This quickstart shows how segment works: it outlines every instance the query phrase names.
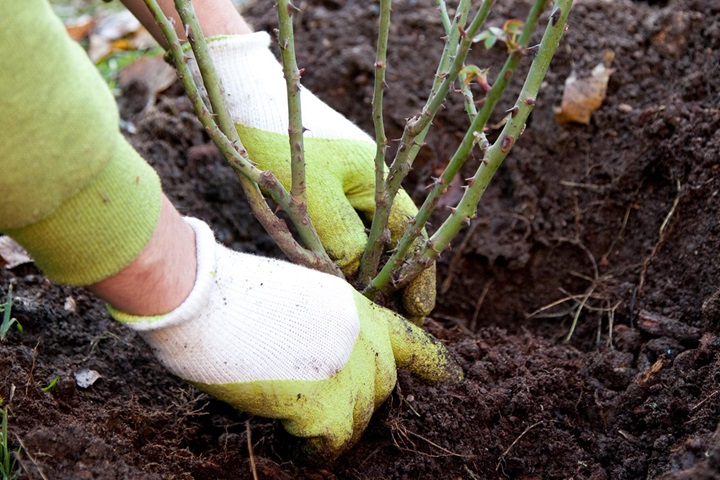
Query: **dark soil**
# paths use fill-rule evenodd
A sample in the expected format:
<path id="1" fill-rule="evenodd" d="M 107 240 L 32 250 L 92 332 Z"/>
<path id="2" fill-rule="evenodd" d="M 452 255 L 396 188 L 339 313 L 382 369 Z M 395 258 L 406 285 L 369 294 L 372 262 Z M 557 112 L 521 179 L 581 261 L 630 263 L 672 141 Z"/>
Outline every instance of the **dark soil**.
<path id="1" fill-rule="evenodd" d="M 403 373 L 396 391 L 375 416 L 361 441 L 334 465 L 308 466 L 296 452 L 297 443 L 275 422 L 239 413 L 167 375 L 137 335 L 112 322 L 101 304 L 82 290 L 51 285 L 31 265 L 0 273 L 0 287 L 14 282 L 14 313 L 25 329 L 21 335 L 14 330 L 0 348 L 0 395 L 10 407 L 10 444 L 22 447 L 21 462 L 26 478 L 75 479 L 213 479 L 252 478 L 252 460 L 259 479 L 543 478 L 558 479 L 720 478 L 720 132 L 720 4 L 715 0 L 682 1 L 578 0 L 570 16 L 570 27 L 552 65 L 528 127 L 482 201 L 477 219 L 440 261 L 438 307 L 425 326 L 456 353 L 467 375 L 464 383 L 430 387 Z M 280 255 L 248 212 L 233 174 L 207 141 L 177 85 L 148 109 L 142 89 L 129 88 L 120 100 L 123 115 L 138 131 L 128 137 L 161 173 L 166 190 L 183 213 L 210 221 L 221 241 L 242 251 Z M 299 4 L 298 51 L 306 85 L 369 132 L 376 4 L 358 0 L 315 0 Z M 418 112 L 442 46 L 441 27 L 432 0 L 398 0 L 394 5 L 386 121 L 392 138 L 398 138 L 404 119 Z M 606 100 L 588 125 L 557 125 L 552 107 L 559 105 L 565 79 L 574 70 L 581 78 L 602 60 L 605 49 L 616 54 Z M 453 150 L 468 123 L 455 98 L 440 118 L 405 188 L 417 199 Z M 247 15 L 258 29 L 273 29 L 274 15 L 268 2 L 251 4 Z M 528 1 L 499 2 L 492 22 L 525 15 Z M 103 377 L 87 390 L 77 387 L 73 375 L 82 368 L 97 370 Z M 498 65 L 502 48 L 486 53 L 481 47 L 470 55 L 477 65 Z M 42 391 L 57 376 L 57 386 Z"/>

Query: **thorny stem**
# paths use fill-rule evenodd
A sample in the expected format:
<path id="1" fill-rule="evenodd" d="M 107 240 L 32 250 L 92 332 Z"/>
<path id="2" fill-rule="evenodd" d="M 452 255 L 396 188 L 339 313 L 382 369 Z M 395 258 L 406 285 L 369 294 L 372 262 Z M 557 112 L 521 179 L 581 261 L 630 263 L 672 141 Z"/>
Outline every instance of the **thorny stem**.
<path id="1" fill-rule="evenodd" d="M 477 109 L 473 100 L 473 96 L 469 85 L 465 84 L 466 74 L 462 73 L 459 73 L 458 78 L 460 85 L 460 90 L 464 98 L 465 107 L 471 122 L 477 114 Z M 451 28 L 452 28 L 447 11 L 445 0 L 438 0 L 438 8 L 440 12 L 442 22 L 447 36 L 450 37 L 452 32 Z M 461 0 L 461 1 L 458 7 L 459 20 L 458 24 L 464 26 L 470 6 L 470 2 L 466 0 Z"/>
<path id="2" fill-rule="evenodd" d="M 223 113 L 211 113 L 205 104 L 194 81 L 179 39 L 173 27 L 158 5 L 156 0 L 144 0 L 168 43 L 172 59 L 198 118 L 218 148 L 241 178 L 241 183 L 256 216 L 286 255 L 294 262 L 332 274 L 342 276 L 341 272 L 331 261 L 322 247 L 306 215 L 301 218 L 293 208 L 290 196 L 280 183 L 271 173 L 260 170 L 248 159 L 247 154 L 238 141 L 232 142 L 215 123 L 214 116 L 221 118 Z M 314 236 L 315 242 L 306 242 L 312 250 L 305 249 L 293 238 L 284 222 L 275 216 L 263 198 L 258 187 L 265 189 L 278 204 L 286 210 L 301 234 L 303 241 Z M 197 60 L 205 59 L 212 63 L 208 56 L 203 57 L 202 46 L 195 51 L 197 44 L 203 44 L 207 53 L 207 46 L 201 31 L 197 25 L 192 33 L 192 44 Z M 188 0 L 177 0 L 178 13 L 193 10 Z M 213 69 L 200 67 L 201 71 L 210 72 L 210 78 L 204 81 L 209 84 L 219 83 Z M 187 19 L 183 19 L 190 31 L 193 27 Z M 225 104 L 218 103 L 220 112 Z M 208 90 L 208 96 L 213 89 Z M 215 94 L 221 91 L 217 89 Z"/>
<path id="3" fill-rule="evenodd" d="M 438 8 L 443 26 L 443 27 L 447 34 L 449 34 L 451 27 L 451 25 L 449 17 L 445 0 L 437 0 Z"/>
<path id="4" fill-rule="evenodd" d="M 241 145 L 237 132 L 225 106 L 221 88 L 206 42 L 190 0 L 175 0 L 177 10 L 183 22 L 188 28 L 188 36 L 210 100 L 213 112 L 217 117 L 222 132 L 232 141 Z M 299 154 L 299 160 L 303 181 L 298 183 L 302 186 L 302 201 L 297 201 L 298 197 L 292 194 L 288 197 L 287 193 L 283 187 L 270 172 L 264 172 L 263 178 L 265 182 L 271 184 L 277 193 L 270 189 L 261 182 L 257 182 L 261 187 L 266 188 L 276 202 L 286 211 L 297 228 L 300 238 L 307 247 L 314 252 L 327 258 L 328 263 L 331 263 L 312 225 L 308 216 L 304 199 L 304 162 L 302 158 L 302 127 L 300 127 Z M 295 110 L 295 119 L 291 114 L 290 119 L 292 127 L 294 119 L 300 125 L 299 83 L 298 75 L 296 94 L 297 104 Z M 262 214 L 266 219 L 270 211 L 269 207 Z M 294 173 L 298 162 L 292 162 Z M 295 65 L 293 47 L 292 54 L 293 59 L 291 63 Z M 267 204 L 263 201 L 256 201 L 256 205 L 262 203 Z M 290 144 L 298 144 L 297 139 Z M 293 176 L 293 189 L 296 182 Z M 298 149 L 291 149 L 295 154 Z"/>
<path id="5" fill-rule="evenodd" d="M 532 34 L 536 27 L 539 16 L 545 8 L 547 0 L 537 0 L 531 9 L 526 20 L 524 29 L 518 41 L 518 49 L 511 53 L 487 96 L 479 113 L 475 117 L 471 125 L 450 161 L 439 178 L 435 180 L 429 193 L 415 218 L 400 240 L 395 251 L 378 275 L 369 285 L 367 291 L 371 293 L 386 288 L 393 274 L 405 261 L 409 249 L 420 234 L 430 216 L 434 210 L 442 194 L 444 194 L 454 177 L 467 160 L 475 145 L 479 143 L 484 156 L 490 146 L 483 132 L 489 117 L 508 84 L 514 71 L 526 48 Z"/>
<path id="6" fill-rule="evenodd" d="M 477 125 L 484 128 L 497 103 L 503 95 L 505 89 L 509 83 L 522 57 L 527 53 L 527 49 L 530 39 L 536 28 L 539 17 L 544 10 L 548 0 L 536 0 L 533 5 L 526 19 L 523 30 L 518 40 L 518 48 L 511 52 L 487 95 L 483 104 L 478 114 L 480 118 Z"/>
<path id="7" fill-rule="evenodd" d="M 212 111 L 215 115 L 216 121 L 221 131 L 232 142 L 239 142 L 240 140 L 223 100 L 223 91 L 215 70 L 207 45 L 192 4 L 191 0 L 175 0 L 175 7 L 186 29 L 188 40 L 192 48 L 203 82 Z"/>
<path id="8" fill-rule="evenodd" d="M 376 54 L 375 68 L 374 91 L 372 101 L 372 116 L 374 124 L 376 145 L 375 166 L 375 203 L 376 207 L 387 204 L 388 200 L 387 189 L 385 181 L 386 168 L 385 163 L 385 155 L 387 148 L 387 140 L 383 116 L 383 96 L 386 85 L 385 78 L 387 59 L 387 51 L 391 12 L 391 0 L 381 0 L 378 39 Z M 381 252 L 381 248 L 365 249 L 361 262 L 358 276 L 360 283 L 367 283 L 375 273 Z M 374 242 L 386 236 L 382 235 L 379 239 L 373 239 Z"/>
<path id="9" fill-rule="evenodd" d="M 555 5 L 535 58 L 514 108 L 514 113 L 504 127 L 496 142 L 488 149 L 485 157 L 469 184 L 457 207 L 429 240 L 427 244 L 414 261 L 402 268 L 398 276 L 397 283 L 401 286 L 413 278 L 424 268 L 423 264 L 434 259 L 449 246 L 451 240 L 475 215 L 479 201 L 493 176 L 523 130 L 527 119 L 534 105 L 541 84 L 564 31 L 568 15 L 572 5 L 572 0 L 558 0 Z"/>
<path id="10" fill-rule="evenodd" d="M 376 205 L 366 250 L 363 256 L 362 263 L 370 263 L 367 259 L 373 259 L 372 264 L 365 266 L 367 272 L 376 273 L 383 245 L 380 241 L 387 225 L 392 204 L 403 180 L 409 171 L 413 160 L 423 140 L 428 127 L 443 103 L 452 84 L 457 78 L 472 44 L 472 40 L 486 19 L 489 13 L 494 0 L 485 0 L 473 19 L 468 29 L 460 32 L 461 42 L 455 51 L 450 45 L 450 38 L 446 44 L 436 80 L 440 82 L 433 90 L 419 116 L 414 117 L 407 122 L 395 158 L 390 167 L 386 182 L 387 188 L 387 203 Z M 451 55 L 455 55 L 447 71 L 439 71 L 442 65 Z M 365 295 L 373 299 L 374 293 L 366 289 Z M 458 30 L 462 27 L 455 22 L 455 26 Z"/>
<path id="11" fill-rule="evenodd" d="M 301 211 L 306 211 L 307 207 L 306 198 L 306 189 L 303 132 L 301 109 L 300 80 L 302 71 L 298 69 L 295 54 L 294 38 L 292 20 L 292 16 L 298 9 L 289 0 L 278 0 L 277 7 L 278 16 L 279 34 L 278 38 L 287 90 L 289 127 L 288 128 L 291 156 L 291 197 Z"/>

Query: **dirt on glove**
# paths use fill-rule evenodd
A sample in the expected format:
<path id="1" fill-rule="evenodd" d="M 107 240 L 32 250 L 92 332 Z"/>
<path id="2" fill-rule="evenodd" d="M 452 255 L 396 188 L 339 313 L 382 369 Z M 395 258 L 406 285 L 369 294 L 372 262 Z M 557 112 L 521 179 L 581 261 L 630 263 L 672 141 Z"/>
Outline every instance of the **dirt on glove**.
<path id="1" fill-rule="evenodd" d="M 720 87 L 720 4 L 704 0 L 578 0 L 525 132 L 489 187 L 472 226 L 464 230 L 438 263 L 438 306 L 425 327 L 449 346 L 465 369 L 465 382 L 430 387 L 403 373 L 395 392 L 375 416 L 361 441 L 334 465 L 307 466 L 298 452 L 298 444 L 274 421 L 250 417 L 204 395 L 165 373 L 138 336 L 111 321 L 102 304 L 80 289 L 53 286 L 31 265 L 0 271 L 0 288 L 14 282 L 13 314 L 23 326 L 22 335 L 13 329 L 0 347 L 0 395 L 9 409 L 9 443 L 19 454 L 23 478 L 84 479 L 251 479 L 254 471 L 260 479 L 473 479 L 490 478 L 559 479 L 720 478 Z M 142 87 L 128 87 L 119 99 L 123 119 L 132 125 L 128 138 L 160 172 L 165 189 L 182 212 L 211 223 L 219 240 L 233 248 L 265 255 L 282 255 L 248 212 L 236 179 L 203 132 L 178 84 L 151 103 Z M 370 114 L 377 4 L 363 0 L 316 0 L 298 3 L 297 48 L 305 85 L 368 131 L 373 131 Z M 399 0 L 394 3 L 386 102 L 388 138 L 399 138 L 404 119 L 418 112 L 429 89 L 444 34 L 432 0 Z M 457 94 L 438 118 L 405 186 L 417 201 L 452 154 L 468 123 Z M 587 124 L 556 124 L 554 108 L 560 105 L 567 77 L 587 78 L 609 50 L 615 54 L 605 99 Z M 270 2 L 253 2 L 246 14 L 257 29 L 273 29 L 276 23 Z M 491 82 L 504 53 L 501 44 L 488 51 L 477 44 L 468 61 L 483 68 L 492 65 Z M 506 18 L 524 18 L 529 1 L 498 2 L 490 24 L 500 27 Z M 78 387 L 74 375 L 82 369 L 96 370 L 102 377 L 86 389 Z M 449 191 L 448 205 L 457 201 L 462 183 L 478 163 L 474 159 Z M 438 227 L 447 211 L 434 215 L 431 230 Z M 517 93 L 523 69 L 510 86 Z M 499 110 L 513 104 L 511 91 Z"/>

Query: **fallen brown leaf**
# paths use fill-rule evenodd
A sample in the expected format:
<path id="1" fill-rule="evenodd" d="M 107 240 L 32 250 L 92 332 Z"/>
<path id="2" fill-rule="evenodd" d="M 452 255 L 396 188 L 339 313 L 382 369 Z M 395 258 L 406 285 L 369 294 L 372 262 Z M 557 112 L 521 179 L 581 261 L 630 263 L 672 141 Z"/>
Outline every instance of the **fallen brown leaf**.
<path id="1" fill-rule="evenodd" d="M 11 238 L 7 236 L 2 236 L 0 239 L 0 264 L 4 264 L 6 268 L 10 269 L 26 263 L 32 263 L 33 260 L 25 250 Z"/>
<path id="2" fill-rule="evenodd" d="M 603 63 L 598 64 L 592 71 L 590 77 L 579 78 L 573 73 L 566 79 L 564 91 L 560 107 L 555 109 L 556 121 L 561 124 L 571 122 L 586 124 L 590 122 L 591 114 L 601 106 L 606 96 L 608 81 L 614 70 L 608 67 L 612 60 L 612 55 L 606 54 L 606 58 Z"/>
<path id="3" fill-rule="evenodd" d="M 154 96 L 170 87 L 176 81 L 177 77 L 174 68 L 164 61 L 162 56 L 151 56 L 149 57 L 142 57 L 131 63 L 122 70 L 119 75 L 119 83 L 122 88 L 125 88 L 132 83 L 138 82 L 145 86 L 150 94 Z"/>

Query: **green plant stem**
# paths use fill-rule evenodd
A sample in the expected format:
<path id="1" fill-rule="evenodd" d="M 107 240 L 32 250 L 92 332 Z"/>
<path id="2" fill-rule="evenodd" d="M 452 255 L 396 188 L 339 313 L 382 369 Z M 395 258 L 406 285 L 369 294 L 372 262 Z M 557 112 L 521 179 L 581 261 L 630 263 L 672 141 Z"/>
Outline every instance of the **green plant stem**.
<path id="1" fill-rule="evenodd" d="M 2 313 L 2 320 L 0 323 L 0 341 L 4 341 L 9 331 L 13 324 L 17 324 L 20 329 L 19 324 L 16 319 L 12 318 L 12 308 L 13 304 L 12 291 L 13 286 L 9 283 L 8 291 L 5 303 L 0 304 L 1 309 Z"/>
<path id="2" fill-rule="evenodd" d="M 2 417 L 0 420 L 0 474 L 3 479 L 7 479 L 9 480 L 17 477 L 20 473 L 16 469 L 16 459 L 12 458 L 8 442 L 8 408 L 6 407 L 0 409 L 0 416 Z"/>
<path id="3" fill-rule="evenodd" d="M 445 0 L 437 0 L 438 9 L 440 13 L 441 20 L 443 27 L 447 34 L 449 34 L 451 27 L 451 23 L 449 17 Z"/>
<path id="4" fill-rule="evenodd" d="M 11 471 L 10 458 L 10 452 L 8 447 L 7 436 L 8 427 L 7 420 L 7 409 L 5 408 L 0 409 L 0 415 L 2 416 L 0 424 L 0 448 L 2 456 L 2 471 L 1 471 L 3 478 L 10 478 Z"/>
<path id="5" fill-rule="evenodd" d="M 295 54 L 294 37 L 292 21 L 292 14 L 298 10 L 289 0 L 278 0 L 277 7 L 279 31 L 279 43 L 286 86 L 288 102 L 288 111 L 289 125 L 288 130 L 291 155 L 291 196 L 300 211 L 306 212 L 307 207 L 303 133 L 304 129 L 302 123 L 300 85 L 301 72 L 298 68 Z"/>
<path id="6" fill-rule="evenodd" d="M 439 73 L 435 78 L 440 82 L 433 90 L 419 116 L 414 117 L 407 122 L 395 158 L 390 167 L 386 181 L 387 199 L 385 203 L 376 206 L 366 248 L 361 261 L 362 271 L 361 280 L 374 276 L 378 266 L 383 244 L 380 240 L 385 232 L 393 202 L 403 180 L 409 171 L 413 160 L 418 151 L 431 122 L 444 102 L 452 83 L 456 80 L 471 46 L 473 38 L 485 21 L 489 13 L 494 0 L 485 0 L 473 19 L 467 31 L 462 31 L 460 43 L 454 53 L 449 38 L 439 66 Z M 444 61 L 450 58 L 452 54 L 452 59 L 448 71 L 441 71 Z M 455 23 L 457 29 L 462 28 Z"/>
<path id="7" fill-rule="evenodd" d="M 209 50 L 191 1 L 187 0 L 175 0 L 175 7 L 186 29 L 187 37 L 192 49 L 198 66 L 212 111 L 215 116 L 216 122 L 222 132 L 231 142 L 240 142 L 239 137 L 223 101 L 223 90 L 210 55 Z"/>
<path id="8" fill-rule="evenodd" d="M 391 0 L 381 0 L 380 5 L 379 25 L 375 64 L 374 89 L 372 101 L 372 116 L 375 130 L 376 152 L 374 161 L 375 167 L 375 209 L 382 208 L 389 203 L 387 187 L 385 180 L 386 170 L 385 158 L 387 147 L 387 138 L 385 130 L 383 115 L 383 97 L 386 86 L 385 77 L 387 65 L 387 51 L 391 13 Z M 367 283 L 375 273 L 382 250 L 389 240 L 390 235 L 386 222 L 383 226 L 378 223 L 369 235 L 368 247 L 377 243 L 376 248 L 366 248 L 361 259 L 358 277 L 359 283 Z"/>
<path id="9" fill-rule="evenodd" d="M 460 90 L 464 98 L 465 108 L 471 122 L 477 114 L 477 110 L 470 87 L 465 81 L 467 75 L 461 72 L 458 76 L 458 79 L 460 83 Z M 440 12 L 441 20 L 447 36 L 451 36 L 451 31 L 452 25 L 449 18 L 445 2 L 444 0 L 438 0 L 438 8 Z M 460 20 L 457 24 L 464 26 L 469 10 L 470 2 L 466 0 L 462 0 L 458 6 L 458 11 Z"/>
<path id="10" fill-rule="evenodd" d="M 215 117 L 208 118 L 206 123 L 216 123 L 221 131 L 235 146 L 232 151 L 239 151 L 240 157 L 244 156 L 244 149 L 234 124 L 224 104 L 222 86 L 218 79 L 206 42 L 191 2 L 184 0 L 177 0 L 176 8 L 184 24 L 187 25 L 188 37 Z M 299 263 L 313 265 L 318 263 L 317 259 L 303 251 L 302 247 L 297 243 L 284 222 L 278 218 L 268 205 L 258 186 L 258 181 L 254 176 L 257 172 L 250 168 L 251 176 L 244 169 L 244 163 L 235 158 L 226 148 L 224 154 L 236 173 L 249 204 L 254 215 L 278 244 L 288 257 Z M 198 101 L 202 97 L 188 93 L 196 110 L 201 107 Z M 212 138 L 216 144 L 222 142 L 220 134 Z M 198 90 L 193 82 L 193 89 L 185 88 L 189 92 Z M 221 150 L 228 145 L 218 146 Z"/>
<path id="11" fill-rule="evenodd" d="M 342 276 L 341 272 L 330 260 L 320 242 L 307 214 L 302 215 L 294 207 L 291 196 L 270 172 L 260 170 L 248 159 L 247 154 L 239 141 L 232 142 L 223 132 L 214 120 L 215 116 L 222 117 L 222 114 L 212 114 L 205 104 L 194 81 L 179 39 L 173 27 L 158 5 L 156 0 L 144 0 L 147 6 L 169 44 L 169 50 L 180 79 L 184 86 L 198 118 L 217 147 L 241 178 L 241 182 L 254 214 L 290 260 L 315 269 L 336 275 Z M 275 202 L 285 210 L 296 227 L 301 239 L 309 248 L 302 247 L 294 238 L 283 221 L 277 218 L 264 200 L 258 187 L 268 192 Z M 194 30 L 192 34 L 193 40 L 192 47 L 204 44 L 207 53 L 206 41 L 200 30 Z M 217 82 L 217 77 L 214 73 L 214 69 L 205 69 L 211 75 L 205 82 Z M 201 58 L 196 59 L 211 62 L 210 56 L 203 57 L 202 46 L 198 48 Z M 185 5 L 181 4 L 178 10 L 184 10 Z M 224 109 L 224 104 L 219 101 L 220 109 Z M 189 0 L 177 0 L 181 3 Z M 188 23 L 188 31 L 192 28 Z"/>
<path id="12" fill-rule="evenodd" d="M 524 29 L 518 41 L 518 48 L 509 55 L 497 79 L 488 93 L 480 111 L 473 120 L 471 125 L 450 161 L 439 178 L 435 180 L 429 193 L 415 218 L 398 243 L 397 248 L 377 275 L 368 285 L 364 293 L 372 299 L 379 291 L 385 289 L 390 285 L 393 272 L 405 263 L 409 249 L 421 233 L 427 221 L 434 210 L 440 198 L 444 194 L 453 178 L 464 164 L 477 143 L 484 155 L 490 146 L 483 131 L 492 112 L 507 86 L 520 60 L 524 55 L 531 36 L 536 27 L 539 16 L 545 8 L 547 0 L 537 0 L 531 9 L 526 20 Z M 431 263 L 427 260 L 422 260 L 422 265 L 424 269 Z M 393 282 L 393 286 L 401 285 Z"/>
<path id="13" fill-rule="evenodd" d="M 527 119 L 534 105 L 541 85 L 553 56 L 560 42 L 572 4 L 572 0 L 558 0 L 554 8 L 537 53 L 514 108 L 512 117 L 506 124 L 496 142 L 487 150 L 485 158 L 471 179 L 467 188 L 457 207 L 429 240 L 419 255 L 400 270 L 397 280 L 398 286 L 402 286 L 419 273 L 427 262 L 435 260 L 437 256 L 449 246 L 451 240 L 475 215 L 479 201 L 493 176 L 523 130 Z"/>

